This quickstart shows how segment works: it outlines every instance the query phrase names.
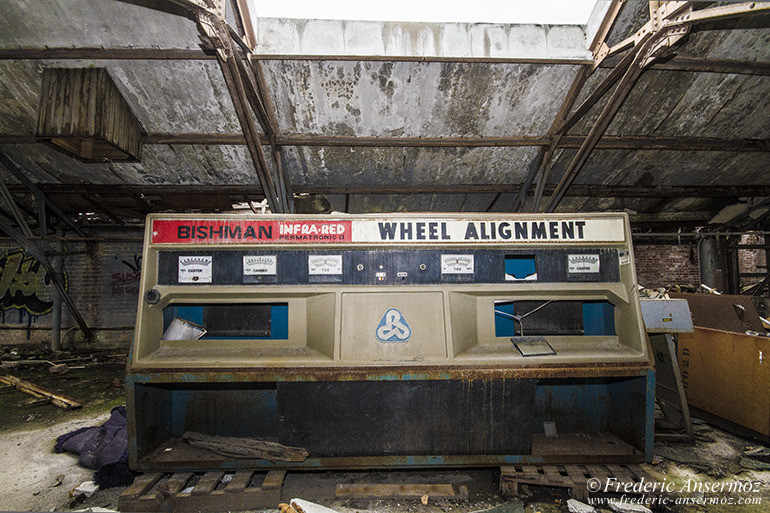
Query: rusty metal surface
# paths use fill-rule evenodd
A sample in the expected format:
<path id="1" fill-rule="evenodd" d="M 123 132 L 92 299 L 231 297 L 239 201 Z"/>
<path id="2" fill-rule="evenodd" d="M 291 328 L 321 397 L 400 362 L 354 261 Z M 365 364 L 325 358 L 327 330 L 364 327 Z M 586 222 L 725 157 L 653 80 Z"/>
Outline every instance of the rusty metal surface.
<path id="1" fill-rule="evenodd" d="M 192 383 L 310 381 L 380 380 L 485 379 L 509 378 L 612 377 L 641 376 L 654 367 L 648 364 L 613 364 L 593 363 L 582 365 L 553 365 L 545 367 L 534 365 L 513 367 L 467 366 L 399 366 L 314 368 L 296 367 L 233 368 L 223 373 L 221 369 L 198 369 L 194 372 L 187 372 L 176 369 L 146 369 L 128 373 L 129 382 L 144 383 L 173 383 L 177 382 Z"/>
<path id="2" fill-rule="evenodd" d="M 517 464 L 573 464 L 602 463 L 606 464 L 641 463 L 645 461 L 644 453 L 630 454 L 537 456 L 527 455 L 423 455 L 338 457 L 334 458 L 310 458 L 301 463 L 292 463 L 284 462 L 277 464 L 261 460 L 218 460 L 182 459 L 174 461 L 154 461 L 151 456 L 139 460 L 132 467 L 141 472 L 158 471 L 186 471 L 256 469 L 262 468 L 291 470 L 333 469 L 372 469 L 405 468 L 412 469 L 442 467 L 492 467 Z"/>
<path id="3" fill-rule="evenodd" d="M 770 355 L 770 338 L 696 327 L 694 334 L 680 334 L 679 339 L 678 357 L 688 404 L 764 435 L 770 437 L 770 367 L 767 360 Z"/>
<path id="4" fill-rule="evenodd" d="M 675 298 L 686 299 L 689 305 L 693 320 L 693 324 L 697 327 L 741 333 L 751 329 L 761 333 L 766 332 L 757 312 L 756 307 L 750 296 L 736 295 L 726 295 L 683 293 L 669 293 L 670 297 Z M 743 312 L 739 316 L 739 311 Z"/>

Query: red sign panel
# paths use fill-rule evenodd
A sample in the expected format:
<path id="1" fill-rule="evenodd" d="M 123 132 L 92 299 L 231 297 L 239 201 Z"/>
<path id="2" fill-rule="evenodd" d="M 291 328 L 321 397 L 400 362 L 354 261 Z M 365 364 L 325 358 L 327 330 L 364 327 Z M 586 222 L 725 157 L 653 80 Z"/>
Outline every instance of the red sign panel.
<path id="1" fill-rule="evenodd" d="M 152 242 L 156 244 L 170 243 L 177 244 L 240 244 L 263 243 L 330 243 L 351 241 L 351 221 L 265 221 L 232 219 L 216 220 L 173 220 L 153 220 Z"/>

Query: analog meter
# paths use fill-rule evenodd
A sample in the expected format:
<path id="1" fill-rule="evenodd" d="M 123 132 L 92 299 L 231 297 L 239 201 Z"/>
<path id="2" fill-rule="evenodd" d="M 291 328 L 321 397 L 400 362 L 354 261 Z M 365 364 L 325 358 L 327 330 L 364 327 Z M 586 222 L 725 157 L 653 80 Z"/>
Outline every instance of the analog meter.
<path id="1" fill-rule="evenodd" d="M 342 274 L 342 255 L 308 255 L 308 265 L 309 275 L 338 275 Z"/>
<path id="2" fill-rule="evenodd" d="M 442 274 L 474 274 L 474 255 L 441 254 L 441 270 Z"/>

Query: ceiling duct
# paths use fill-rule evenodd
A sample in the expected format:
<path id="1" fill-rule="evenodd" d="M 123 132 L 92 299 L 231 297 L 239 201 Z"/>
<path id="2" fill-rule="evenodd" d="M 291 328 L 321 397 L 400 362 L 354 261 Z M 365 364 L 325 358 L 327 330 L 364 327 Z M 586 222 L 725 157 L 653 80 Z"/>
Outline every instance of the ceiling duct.
<path id="1" fill-rule="evenodd" d="M 105 68 L 49 68 L 44 70 L 36 131 L 36 138 L 50 143 L 56 148 L 85 162 L 102 162 L 106 160 L 129 162 L 139 161 L 141 157 L 143 129 Z"/>

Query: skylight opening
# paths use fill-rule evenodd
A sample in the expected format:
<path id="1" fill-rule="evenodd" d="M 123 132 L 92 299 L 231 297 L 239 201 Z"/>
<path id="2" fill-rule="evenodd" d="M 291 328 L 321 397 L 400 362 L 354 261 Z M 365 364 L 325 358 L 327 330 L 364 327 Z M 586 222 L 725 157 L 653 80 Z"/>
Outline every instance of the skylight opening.
<path id="1" fill-rule="evenodd" d="M 261 18 L 275 18 L 415 22 L 447 23 L 452 22 L 475 23 L 521 24 L 585 25 L 598 0 L 540 0 L 533 2 L 490 0 L 477 0 L 471 3 L 403 0 L 391 0 L 387 2 L 366 2 L 347 0 L 329 0 L 322 2 L 306 0 L 286 0 L 279 2 L 260 0 L 248 0 L 252 15 Z"/>

